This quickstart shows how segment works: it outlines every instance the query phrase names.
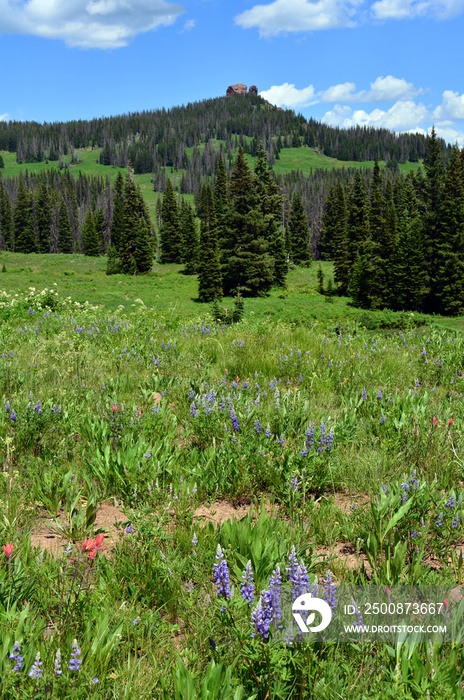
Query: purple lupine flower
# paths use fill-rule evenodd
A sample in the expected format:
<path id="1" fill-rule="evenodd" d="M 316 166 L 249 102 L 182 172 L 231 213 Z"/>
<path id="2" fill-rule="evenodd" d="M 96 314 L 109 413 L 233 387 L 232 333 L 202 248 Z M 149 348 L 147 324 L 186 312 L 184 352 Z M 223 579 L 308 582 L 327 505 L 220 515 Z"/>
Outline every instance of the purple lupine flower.
<path id="1" fill-rule="evenodd" d="M 232 427 L 234 431 L 240 431 L 240 427 L 239 426 L 237 417 L 235 413 L 231 415 L 231 417 Z"/>
<path id="2" fill-rule="evenodd" d="M 298 480 L 297 475 L 294 474 L 291 479 L 291 487 L 292 491 L 296 492 L 298 489 Z"/>
<path id="3" fill-rule="evenodd" d="M 125 529 L 126 534 L 131 534 L 133 532 L 133 528 L 132 524 L 129 524 Z"/>
<path id="4" fill-rule="evenodd" d="M 276 568 L 272 573 L 269 579 L 269 589 L 271 593 L 272 598 L 271 602 L 272 608 L 272 620 L 275 621 L 282 619 L 281 600 L 281 587 L 282 583 L 281 572 L 278 564 Z"/>
<path id="5" fill-rule="evenodd" d="M 259 419 L 256 419 L 255 424 L 255 431 L 258 435 L 259 434 L 262 432 L 262 427 Z"/>
<path id="6" fill-rule="evenodd" d="M 141 618 L 137 616 L 132 622 L 132 625 L 135 627 L 140 623 L 141 619 Z"/>
<path id="7" fill-rule="evenodd" d="M 459 516 L 456 514 L 453 520 L 452 525 L 452 529 L 456 529 L 459 526 L 460 522 Z"/>
<path id="8" fill-rule="evenodd" d="M 309 427 L 307 429 L 305 434 L 306 438 L 306 443 L 309 450 L 312 450 L 314 443 L 314 439 L 315 425 L 314 420 Z"/>
<path id="9" fill-rule="evenodd" d="M 81 659 L 79 657 L 81 656 L 81 652 L 78 646 L 77 640 L 75 638 L 72 644 L 72 651 L 70 660 L 69 665 L 69 670 L 78 672 L 80 671 L 80 667 L 82 663 Z"/>
<path id="10" fill-rule="evenodd" d="M 366 400 L 367 400 L 367 392 L 365 388 L 364 387 L 362 394 L 363 399 Z"/>
<path id="11" fill-rule="evenodd" d="M 272 594 L 270 590 L 266 590 L 261 592 L 260 598 L 256 606 L 253 610 L 251 616 L 251 623 L 255 631 L 251 635 L 253 638 L 257 632 L 265 641 L 268 638 L 272 619 Z"/>
<path id="12" fill-rule="evenodd" d="M 333 445 L 334 435 L 333 428 L 332 428 L 326 437 L 326 450 L 329 451 L 331 450 Z"/>
<path id="13" fill-rule="evenodd" d="M 5 410 L 7 411 L 10 411 L 10 403 L 8 399 L 5 406 Z"/>
<path id="14" fill-rule="evenodd" d="M 198 417 L 197 408 L 194 402 L 192 402 L 191 406 L 190 415 L 194 417 Z"/>
<path id="15" fill-rule="evenodd" d="M 62 675 L 61 662 L 61 653 L 60 649 L 58 649 L 55 656 L 54 667 L 54 674 L 57 675 Z"/>
<path id="16" fill-rule="evenodd" d="M 17 417 L 15 411 L 12 409 L 10 413 L 10 417 L 12 421 L 16 421 Z"/>
<path id="17" fill-rule="evenodd" d="M 335 611 L 337 603 L 336 596 L 336 587 L 334 583 L 332 578 L 331 571 L 327 569 L 326 576 L 323 580 L 323 586 L 325 591 L 324 595 L 324 599 L 328 604 L 333 612 Z"/>
<path id="18" fill-rule="evenodd" d="M 265 432 L 266 437 L 270 437 L 272 436 L 272 432 L 271 432 L 269 424 L 268 425 Z"/>
<path id="19" fill-rule="evenodd" d="M 191 541 L 194 547 L 196 547 L 198 543 L 198 539 L 195 532 L 194 532 L 193 536 L 192 541 Z"/>
<path id="20" fill-rule="evenodd" d="M 441 512 L 435 524 L 437 527 L 441 527 L 443 524 L 443 513 Z"/>
<path id="21" fill-rule="evenodd" d="M 413 538 L 417 538 L 418 537 L 420 533 L 417 531 L 412 531 L 411 533 L 411 537 Z"/>
<path id="22" fill-rule="evenodd" d="M 218 543 L 216 557 L 217 563 L 214 564 L 214 582 L 217 587 L 217 594 L 226 598 L 230 598 L 231 596 L 228 566 L 221 546 Z"/>
<path id="23" fill-rule="evenodd" d="M 10 653 L 9 658 L 14 661 L 14 665 L 13 669 L 16 674 L 21 670 L 24 659 L 21 655 L 20 643 L 16 641 L 13 647 L 12 653 Z"/>
<path id="24" fill-rule="evenodd" d="M 253 571 L 251 565 L 251 560 L 249 560 L 242 574 L 241 592 L 241 596 L 245 601 L 251 605 L 255 604 L 254 603 L 254 580 Z"/>
<path id="25" fill-rule="evenodd" d="M 33 665 L 28 675 L 29 677 L 36 678 L 40 678 L 43 674 L 43 670 L 41 667 L 43 662 L 41 660 L 40 656 L 40 652 L 37 652 Z"/>
<path id="26" fill-rule="evenodd" d="M 286 572 L 286 576 L 289 581 L 293 584 L 295 584 L 298 567 L 298 560 L 296 554 L 295 546 L 293 544 L 288 560 L 289 566 L 285 568 Z"/>
<path id="27" fill-rule="evenodd" d="M 382 414 L 380 419 L 380 423 L 384 423 L 386 420 L 385 416 L 386 415 Z"/>
<path id="28" fill-rule="evenodd" d="M 379 389 L 377 394 L 377 398 L 381 399 L 383 398 L 382 393 L 383 392 Z"/>
<path id="29" fill-rule="evenodd" d="M 301 561 L 298 565 L 296 573 L 294 579 L 293 583 L 294 583 L 292 595 L 293 600 L 294 600 L 305 593 L 309 591 L 309 578 L 307 570 L 305 566 L 304 562 Z"/>
<path id="30" fill-rule="evenodd" d="M 453 509 L 455 504 L 455 499 L 454 495 L 451 495 L 448 500 L 444 507 L 448 508 Z"/>
<path id="31" fill-rule="evenodd" d="M 325 445 L 326 433 L 326 428 L 324 423 L 321 423 L 320 430 L 320 436 L 318 448 L 317 452 L 319 453 L 323 451 Z"/>
<path id="32" fill-rule="evenodd" d="M 193 388 L 190 388 L 189 394 L 189 398 L 192 400 L 194 397 L 194 393 Z"/>

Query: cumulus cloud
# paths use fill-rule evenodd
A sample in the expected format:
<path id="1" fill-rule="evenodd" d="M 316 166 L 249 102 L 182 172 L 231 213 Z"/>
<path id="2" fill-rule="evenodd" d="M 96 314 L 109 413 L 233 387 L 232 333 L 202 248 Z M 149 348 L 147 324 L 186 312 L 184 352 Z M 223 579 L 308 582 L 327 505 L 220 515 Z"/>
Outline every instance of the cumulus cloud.
<path id="1" fill-rule="evenodd" d="M 434 111 L 434 117 L 437 119 L 452 119 L 460 121 L 464 119 L 464 94 L 460 95 L 456 92 L 447 89 L 443 94 L 442 104 L 437 107 Z"/>
<path id="2" fill-rule="evenodd" d="M 332 86 L 320 94 L 319 98 L 321 102 L 385 102 L 408 99 L 422 92 L 403 79 L 399 79 L 391 75 L 384 77 L 378 77 L 375 81 L 370 83 L 370 90 L 363 90 L 355 93 L 356 87 L 354 83 L 348 82 Z"/>
<path id="3" fill-rule="evenodd" d="M 354 5 L 360 4 L 361 0 L 276 0 L 268 5 L 256 5 L 235 17 L 235 23 L 244 28 L 258 27 L 260 36 L 270 37 L 283 32 L 310 31 L 353 26 Z"/>
<path id="4" fill-rule="evenodd" d="M 308 105 L 314 102 L 314 88 L 311 84 L 307 88 L 297 89 L 294 84 L 285 83 L 279 86 L 273 86 L 268 90 L 260 92 L 260 96 L 272 104 L 279 106 L 283 106 L 291 108 Z"/>
<path id="5" fill-rule="evenodd" d="M 404 19 L 413 18 L 421 16 L 428 16 L 440 19 L 447 19 L 458 15 L 462 13 L 464 8 L 464 0 L 379 0 L 372 5 L 371 9 L 375 18 L 380 19 Z"/>
<path id="6" fill-rule="evenodd" d="M 323 123 L 344 128 L 348 128 L 356 126 L 366 126 L 380 128 L 384 128 L 395 131 L 411 131 L 416 129 L 421 124 L 430 119 L 429 113 L 426 107 L 422 104 L 417 104 L 412 101 L 398 101 L 388 110 L 375 109 L 369 113 L 363 110 L 353 110 L 348 106 L 335 105 L 334 109 L 326 113 L 321 120 Z"/>
<path id="7" fill-rule="evenodd" d="M 64 40 L 68 46 L 83 48 L 117 48 L 127 45 L 138 34 L 172 24 L 184 11 L 183 5 L 170 3 L 165 0 L 31 0 L 19 3 L 15 0 L 0 0 L 0 33 L 28 34 L 46 38 Z"/>
<path id="8" fill-rule="evenodd" d="M 463 148 L 464 145 L 464 131 L 459 131 L 451 126 L 440 126 L 436 125 L 435 129 L 437 136 L 444 139 L 448 143 L 454 144 L 456 143 Z"/>
<path id="9" fill-rule="evenodd" d="M 8 121 L 9 119 L 9 114 L 7 113 L 2 113 L 4 114 L 0 114 L 0 121 Z"/>

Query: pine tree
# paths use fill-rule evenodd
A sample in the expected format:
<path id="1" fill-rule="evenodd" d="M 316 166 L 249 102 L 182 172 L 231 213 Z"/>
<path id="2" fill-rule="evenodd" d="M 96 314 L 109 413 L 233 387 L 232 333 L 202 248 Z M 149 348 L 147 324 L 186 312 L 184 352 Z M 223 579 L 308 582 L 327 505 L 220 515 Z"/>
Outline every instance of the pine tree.
<path id="1" fill-rule="evenodd" d="M 463 312 L 464 306 L 464 172 L 459 150 L 456 145 L 452 151 L 447 167 L 440 203 L 439 220 L 435 239 L 436 258 L 434 267 L 435 273 L 433 279 L 433 293 L 438 312 L 444 315 L 455 315 Z"/>
<path id="2" fill-rule="evenodd" d="M 202 187 L 201 198 L 201 211 L 200 242 L 198 254 L 198 280 L 199 284 L 198 299 L 202 302 L 210 302 L 221 298 L 223 293 L 222 288 L 222 278 L 217 246 L 217 221 L 214 198 L 213 192 L 210 185 L 207 184 Z"/>
<path id="3" fill-rule="evenodd" d="M 124 185 L 124 195 L 123 226 L 120 237 L 119 246 L 119 250 L 121 262 L 121 271 L 125 274 L 133 274 L 136 270 L 136 265 L 134 255 L 137 243 L 137 232 L 140 218 L 139 205 L 136 189 L 132 176 L 131 166 L 129 165 L 127 169 Z"/>
<path id="4" fill-rule="evenodd" d="M 45 182 L 42 182 L 39 189 L 36 201 L 36 212 L 38 239 L 38 247 L 40 253 L 50 253 L 51 242 L 52 206 L 49 190 Z"/>
<path id="5" fill-rule="evenodd" d="M 227 175 L 222 155 L 220 154 L 216 170 L 216 175 L 215 179 L 214 190 L 216 213 L 219 227 L 222 228 L 224 224 L 229 204 L 229 199 Z"/>
<path id="6" fill-rule="evenodd" d="M 184 244 L 185 273 L 189 275 L 196 274 L 197 270 L 198 247 L 199 247 L 198 237 L 193 208 L 193 207 L 183 199 L 180 214 L 180 219 L 182 232 L 182 236 Z"/>
<path id="7" fill-rule="evenodd" d="M 107 256 L 107 263 L 106 274 L 108 275 L 117 274 L 121 273 L 121 263 L 120 256 L 117 249 L 114 245 L 110 245 L 108 249 Z"/>
<path id="8" fill-rule="evenodd" d="M 64 196 L 60 198 L 58 221 L 58 244 L 60 253 L 69 254 L 73 253 L 73 243 L 67 205 Z"/>
<path id="9" fill-rule="evenodd" d="M 25 253 L 31 253 L 36 252 L 34 225 L 32 203 L 32 199 L 30 194 L 27 190 L 23 176 L 20 174 L 19 179 L 16 200 L 13 211 L 14 229 L 14 243 L 16 252 Z"/>
<path id="10" fill-rule="evenodd" d="M 179 216 L 179 211 L 172 183 L 170 178 L 168 178 L 163 196 L 161 212 L 160 242 L 161 248 L 161 254 L 160 259 L 161 263 L 181 263 L 183 259 L 183 247 L 182 234 Z"/>
<path id="11" fill-rule="evenodd" d="M 304 212 L 301 196 L 297 193 L 293 197 L 290 215 L 290 221 L 288 225 L 289 232 L 288 234 L 291 242 L 292 260 L 296 265 L 301 265 L 308 266 L 312 258 L 309 248 L 309 227 L 307 218 Z"/>
<path id="12" fill-rule="evenodd" d="M 95 217 L 91 209 L 89 209 L 86 215 L 82 229 L 82 237 L 84 248 L 84 254 L 88 256 L 100 256 L 100 240 L 97 231 L 95 221 Z"/>
<path id="13" fill-rule="evenodd" d="M 367 309 L 371 307 L 371 282 L 372 268 L 370 252 L 369 250 L 358 249 L 353 267 L 349 285 L 349 292 L 356 306 Z"/>

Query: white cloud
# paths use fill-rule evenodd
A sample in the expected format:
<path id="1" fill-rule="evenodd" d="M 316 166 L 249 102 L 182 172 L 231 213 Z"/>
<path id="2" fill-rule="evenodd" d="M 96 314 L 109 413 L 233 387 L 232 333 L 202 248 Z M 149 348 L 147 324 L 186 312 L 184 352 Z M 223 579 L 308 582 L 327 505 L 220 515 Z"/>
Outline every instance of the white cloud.
<path id="1" fill-rule="evenodd" d="M 379 0 L 372 5 L 371 9 L 375 18 L 380 19 L 403 19 L 412 18 L 420 16 L 430 16 L 439 19 L 447 19 L 461 14 L 464 8 L 464 0 Z"/>
<path id="2" fill-rule="evenodd" d="M 370 83 L 370 90 L 366 90 L 355 92 L 357 86 L 353 83 L 349 82 L 332 86 L 320 94 L 319 98 L 321 102 L 384 102 L 409 99 L 414 96 L 421 93 L 423 90 L 418 90 L 410 83 L 403 79 L 399 79 L 391 75 L 384 77 L 378 77 L 375 81 Z"/>
<path id="3" fill-rule="evenodd" d="M 3 113 L 5 114 L 0 114 L 0 121 L 8 121 L 9 119 L 9 114 L 7 113 Z"/>
<path id="4" fill-rule="evenodd" d="M 163 0 L 32 0 L 19 3 L 15 0 L 0 0 L 0 33 L 9 33 L 28 34 L 46 38 L 64 40 L 68 46 L 84 48 L 117 48 L 127 45 L 138 34 L 172 24 L 185 9 L 179 4 L 172 4 Z"/>
<path id="5" fill-rule="evenodd" d="M 314 88 L 311 84 L 307 88 L 297 89 L 294 84 L 285 83 L 279 86 L 273 86 L 268 90 L 260 92 L 259 95 L 272 104 L 279 106 L 285 106 L 289 108 L 293 108 L 299 106 L 304 106 L 314 102 Z"/>
<path id="6" fill-rule="evenodd" d="M 464 119 L 464 94 L 460 95 L 456 92 L 447 89 L 443 94 L 442 104 L 437 107 L 434 111 L 434 117 L 437 119 L 452 119 L 460 121 Z"/>
<path id="7" fill-rule="evenodd" d="M 454 144 L 457 143 L 460 147 L 464 146 L 464 132 L 455 129 L 450 127 L 446 128 L 436 125 L 435 129 L 437 136 L 444 139 L 448 143 Z"/>
<path id="8" fill-rule="evenodd" d="M 192 30 L 195 26 L 196 24 L 196 20 L 192 19 L 190 20 L 188 20 L 184 23 L 182 31 L 188 31 Z"/>
<path id="9" fill-rule="evenodd" d="M 326 113 L 321 120 L 323 123 L 344 128 L 348 128 L 359 125 L 380 128 L 384 128 L 395 131 L 404 131 L 416 129 L 420 124 L 430 120 L 429 112 L 425 106 L 411 101 L 398 101 L 388 110 L 375 109 L 369 113 L 363 110 L 353 110 L 347 106 L 335 105 L 334 109 Z"/>
<path id="10" fill-rule="evenodd" d="M 274 36 L 283 32 L 322 30 L 340 27 L 348 27 L 353 26 L 353 20 L 354 6 L 358 4 L 363 0 L 276 0 L 268 5 L 257 5 L 236 16 L 234 20 L 236 24 L 244 28 L 258 27 L 260 36 Z"/>

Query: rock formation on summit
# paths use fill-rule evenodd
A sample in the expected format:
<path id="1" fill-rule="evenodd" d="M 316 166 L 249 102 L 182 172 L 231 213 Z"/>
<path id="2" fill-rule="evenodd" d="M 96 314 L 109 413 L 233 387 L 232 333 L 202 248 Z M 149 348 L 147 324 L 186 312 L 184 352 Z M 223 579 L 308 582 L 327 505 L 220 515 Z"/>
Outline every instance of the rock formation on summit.
<path id="1" fill-rule="evenodd" d="M 226 92 L 226 96 L 241 94 L 246 94 L 247 90 L 247 86 L 243 84 L 236 84 L 228 87 Z"/>
<path id="2" fill-rule="evenodd" d="M 258 88 L 254 85 L 250 86 L 248 93 L 257 95 L 258 93 Z"/>

